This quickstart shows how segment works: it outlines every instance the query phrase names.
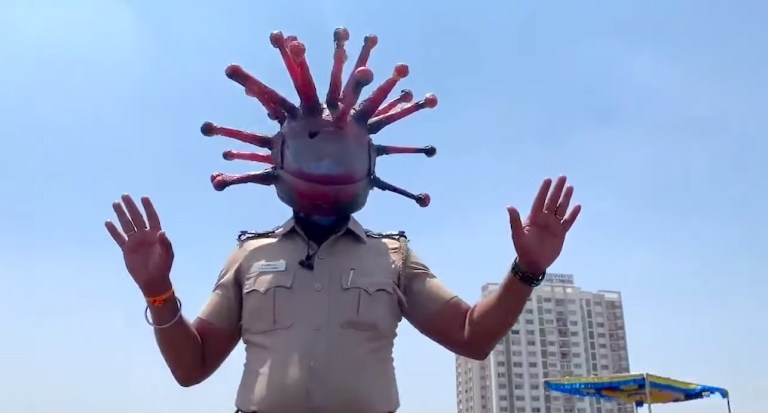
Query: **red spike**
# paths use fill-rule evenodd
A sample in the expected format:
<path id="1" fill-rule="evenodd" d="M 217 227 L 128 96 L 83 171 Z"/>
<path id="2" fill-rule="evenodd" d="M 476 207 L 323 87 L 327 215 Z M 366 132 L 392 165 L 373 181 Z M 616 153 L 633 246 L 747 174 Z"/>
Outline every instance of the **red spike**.
<path id="1" fill-rule="evenodd" d="M 364 42 L 360 52 L 357 59 L 353 70 L 366 66 L 368 62 L 372 49 L 377 45 L 378 39 L 376 35 L 371 34 L 364 37 Z"/>
<path id="2" fill-rule="evenodd" d="M 278 49 L 279 52 L 297 92 L 301 89 L 301 79 L 300 70 L 291 57 L 286 46 L 287 44 L 286 39 L 281 31 L 275 31 L 270 34 L 270 42 L 274 48 Z"/>
<path id="3" fill-rule="evenodd" d="M 356 121 L 365 124 L 373 117 L 375 112 L 381 105 L 395 86 L 398 81 L 408 76 L 409 72 L 409 67 L 405 64 L 398 64 L 395 67 L 391 76 L 372 92 L 370 96 L 361 103 L 353 116 Z"/>
<path id="4" fill-rule="evenodd" d="M 345 44 L 349 39 L 349 31 L 343 27 L 339 27 L 334 30 L 334 40 L 335 48 L 333 58 L 333 64 L 330 77 L 330 82 L 325 102 L 327 107 L 331 109 L 338 108 L 342 85 L 342 76 L 343 66 L 347 57 L 346 55 Z"/>
<path id="5" fill-rule="evenodd" d="M 399 104 L 404 103 L 411 103 L 413 100 L 413 92 L 411 92 L 411 89 L 404 89 L 400 91 L 400 96 L 397 97 L 391 100 L 378 109 L 373 115 L 374 118 L 383 115 L 385 115 L 395 109 Z"/>
<path id="6" fill-rule="evenodd" d="M 236 82 L 245 88 L 248 95 L 256 98 L 269 110 L 273 105 L 285 112 L 289 117 L 294 118 L 299 115 L 299 109 L 284 97 L 274 90 L 270 88 L 254 77 L 246 72 L 239 65 L 229 65 L 225 72 L 227 77 Z"/>
<path id="7" fill-rule="evenodd" d="M 381 107 L 374 113 L 373 117 L 377 117 L 386 114 L 390 112 L 394 109 L 400 104 L 405 103 L 410 103 L 413 99 L 413 92 L 409 89 L 403 89 L 398 97 L 390 101 Z"/>
<path id="8" fill-rule="evenodd" d="M 344 100 L 344 96 L 349 86 L 353 81 L 355 74 L 357 70 L 366 66 L 372 50 L 378 43 L 378 39 L 376 35 L 368 35 L 364 37 L 364 42 L 355 64 L 346 83 L 342 92 L 341 99 L 343 105 Z"/>
<path id="9" fill-rule="evenodd" d="M 362 67 L 355 70 L 346 86 L 342 95 L 342 107 L 334 116 L 333 121 L 338 125 L 344 124 L 347 120 L 349 114 L 352 108 L 354 107 L 358 100 L 363 88 L 368 85 L 373 81 L 373 73 L 368 67 Z"/>
<path id="10" fill-rule="evenodd" d="M 438 104 L 437 97 L 433 94 L 428 94 L 425 98 L 417 102 L 411 104 L 397 111 L 393 112 L 371 119 L 368 124 L 368 132 L 372 135 L 377 133 L 385 127 L 410 115 L 420 110 L 427 108 L 433 108 Z"/>
<path id="11" fill-rule="evenodd" d="M 216 173 L 212 174 L 210 179 L 215 190 L 222 191 L 229 186 L 250 183 L 254 183 L 267 186 L 273 185 L 277 179 L 277 174 L 273 168 L 262 170 L 262 171 L 244 174 L 232 175 L 227 175 L 220 173 Z"/>
<path id="12" fill-rule="evenodd" d="M 424 154 L 430 158 L 436 155 L 437 151 L 435 147 L 431 145 L 419 148 L 420 147 L 403 147 L 397 146 L 375 145 L 377 157 L 378 156 L 397 154 Z"/>
<path id="13" fill-rule="evenodd" d="M 272 138 L 267 136 L 262 135 L 224 127 L 218 126 L 210 122 L 204 122 L 201 127 L 201 133 L 206 136 L 210 137 L 215 136 L 222 136 L 234 139 L 266 149 L 272 149 L 273 143 Z"/>
<path id="14" fill-rule="evenodd" d="M 230 150 L 224 152 L 222 156 L 226 160 L 230 161 L 235 160 L 243 160 L 263 163 L 267 164 L 274 165 L 273 159 L 268 155 L 258 153 L 246 152 L 242 152 Z"/>
<path id="15" fill-rule="evenodd" d="M 304 44 L 298 41 L 292 41 L 288 46 L 288 51 L 291 57 L 298 68 L 299 72 L 300 85 L 297 90 L 301 103 L 302 112 L 306 115 L 311 116 L 319 116 L 322 112 L 322 107 L 317 94 L 316 87 L 305 57 L 306 52 L 306 48 Z"/>
<path id="16" fill-rule="evenodd" d="M 418 205 L 422 207 L 426 207 L 430 204 L 431 200 L 430 196 L 424 193 L 418 194 L 414 194 L 410 192 L 386 182 L 375 176 L 374 175 L 371 179 L 373 187 L 383 191 L 389 191 L 405 197 L 415 201 Z"/>

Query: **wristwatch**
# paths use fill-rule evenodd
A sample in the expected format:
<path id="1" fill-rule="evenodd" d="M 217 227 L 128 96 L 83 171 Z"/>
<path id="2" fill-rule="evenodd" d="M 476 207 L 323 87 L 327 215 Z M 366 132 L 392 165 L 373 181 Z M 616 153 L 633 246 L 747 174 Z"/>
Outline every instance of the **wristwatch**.
<path id="1" fill-rule="evenodd" d="M 518 258 L 515 258 L 511 270 L 512 276 L 522 283 L 526 285 L 534 288 L 540 285 L 544 280 L 546 276 L 546 271 L 539 274 L 530 273 L 525 271 L 520 267 L 519 263 Z"/>

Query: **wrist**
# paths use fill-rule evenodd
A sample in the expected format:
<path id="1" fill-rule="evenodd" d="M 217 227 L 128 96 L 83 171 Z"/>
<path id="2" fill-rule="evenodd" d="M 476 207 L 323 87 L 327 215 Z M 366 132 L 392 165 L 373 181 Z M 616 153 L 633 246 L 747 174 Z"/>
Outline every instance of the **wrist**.
<path id="1" fill-rule="evenodd" d="M 140 289 L 145 298 L 151 298 L 160 296 L 167 293 L 173 289 L 171 281 L 169 277 L 164 277 L 159 279 L 146 282 L 141 285 Z"/>
<path id="2" fill-rule="evenodd" d="M 523 260 L 519 258 L 514 259 L 518 269 L 522 272 L 532 274 L 542 274 L 546 273 L 547 268 L 544 268 L 539 264 Z"/>
<path id="3" fill-rule="evenodd" d="M 525 263 L 521 263 L 516 257 L 510 270 L 510 275 L 519 282 L 529 287 L 534 288 L 540 285 L 544 281 L 546 274 L 546 270 L 533 271 L 530 269 L 538 269 L 537 266 L 528 264 L 525 268 Z"/>

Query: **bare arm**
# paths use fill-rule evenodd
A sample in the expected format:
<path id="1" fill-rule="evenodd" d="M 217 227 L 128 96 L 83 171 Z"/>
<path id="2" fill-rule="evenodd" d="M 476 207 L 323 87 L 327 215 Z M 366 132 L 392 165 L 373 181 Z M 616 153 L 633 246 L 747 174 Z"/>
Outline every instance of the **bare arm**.
<path id="1" fill-rule="evenodd" d="M 181 316 L 168 328 L 155 328 L 155 335 L 158 346 L 173 376 L 181 386 L 188 387 L 201 383 L 213 374 L 229 356 L 241 337 L 240 323 L 241 307 L 241 287 L 238 276 L 238 267 L 248 251 L 238 247 L 229 258 L 220 273 L 212 293 L 201 313 L 192 324 Z M 176 300 L 172 298 L 159 307 L 150 306 L 152 319 L 155 325 L 165 325 L 173 321 L 179 314 L 179 308 Z M 168 291 L 172 288 L 169 280 L 166 286 L 154 287 L 155 291 Z"/>
<path id="2" fill-rule="evenodd" d="M 191 324 L 181 316 L 173 324 L 166 328 L 159 329 L 155 327 L 155 335 L 157 343 L 162 355 L 174 378 L 181 386 L 189 387 L 200 383 L 212 375 L 226 359 L 235 347 L 240 338 L 240 329 L 222 328 L 199 317 Z M 176 300 L 169 300 L 161 306 L 150 308 L 152 320 L 157 325 L 165 325 L 174 320 L 180 312 Z"/>
<path id="3" fill-rule="evenodd" d="M 438 280 L 427 266 L 411 251 L 403 264 L 402 271 L 403 285 L 407 303 L 406 318 L 424 335 L 456 354 L 478 360 L 485 359 L 505 333 L 512 327 L 523 310 L 532 288 L 520 282 L 510 273 L 505 279 L 496 293 L 471 306 L 451 292 Z"/>
<path id="4" fill-rule="evenodd" d="M 418 311 L 412 321 L 424 334 L 457 354 L 479 360 L 485 359 L 516 321 L 523 310 L 532 288 L 519 281 L 509 272 L 496 293 L 482 300 L 471 307 L 456 296 L 433 311 Z M 523 223 L 516 208 L 508 207 L 512 238 L 521 266 L 534 274 L 544 273 L 560 254 L 567 233 L 580 213 L 581 205 L 576 205 L 568 212 L 574 187 L 566 186 L 566 177 L 560 176 L 553 187 L 550 179 L 544 180 L 534 201 L 529 217 Z M 414 285 L 424 284 L 423 279 L 435 278 L 422 263 L 403 267 Z M 432 283 L 430 288 L 416 288 L 418 298 L 429 302 L 448 295 L 440 284 Z"/>
<path id="5" fill-rule="evenodd" d="M 532 288 L 521 283 L 509 274 L 496 293 L 471 306 L 457 297 L 445 303 L 419 323 L 417 327 L 423 334 L 457 354 L 463 356 L 478 360 L 484 360 L 498 343 L 515 323 L 522 312 Z"/>

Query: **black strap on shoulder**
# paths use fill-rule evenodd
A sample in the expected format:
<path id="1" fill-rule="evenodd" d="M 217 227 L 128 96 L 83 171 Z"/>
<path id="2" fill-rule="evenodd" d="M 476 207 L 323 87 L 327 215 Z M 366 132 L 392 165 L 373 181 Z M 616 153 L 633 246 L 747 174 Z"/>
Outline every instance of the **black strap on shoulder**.
<path id="1" fill-rule="evenodd" d="M 396 240 L 407 239 L 407 235 L 404 231 L 376 232 L 366 229 L 364 231 L 367 237 L 377 239 L 387 238 L 389 239 Z"/>
<path id="2" fill-rule="evenodd" d="M 237 241 L 240 243 L 250 240 L 268 237 L 270 237 L 274 235 L 280 227 L 277 227 L 271 230 L 259 232 L 247 231 L 241 231 L 237 237 Z"/>

